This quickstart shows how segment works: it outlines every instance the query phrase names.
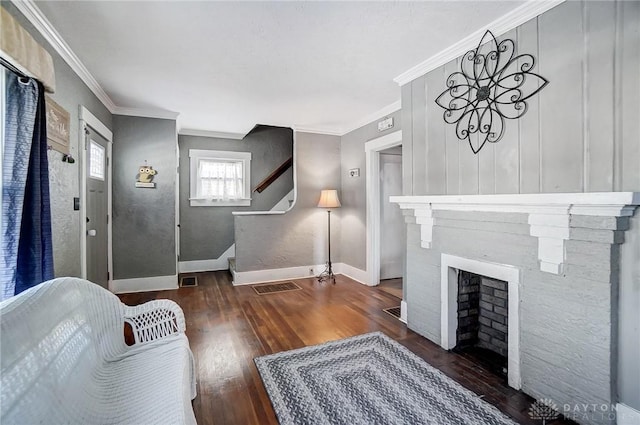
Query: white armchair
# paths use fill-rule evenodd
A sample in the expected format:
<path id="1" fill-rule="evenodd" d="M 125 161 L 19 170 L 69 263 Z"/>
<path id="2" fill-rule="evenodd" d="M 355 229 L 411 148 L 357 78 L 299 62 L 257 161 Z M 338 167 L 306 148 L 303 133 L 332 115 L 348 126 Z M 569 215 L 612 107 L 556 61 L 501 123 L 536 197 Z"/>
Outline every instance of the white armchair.
<path id="1" fill-rule="evenodd" d="M 182 309 L 174 302 L 170 300 L 154 300 L 138 306 L 131 307 L 125 305 L 123 315 L 125 321 L 131 325 L 136 345 L 158 340 L 162 338 L 185 333 L 186 328 L 184 316 Z"/>

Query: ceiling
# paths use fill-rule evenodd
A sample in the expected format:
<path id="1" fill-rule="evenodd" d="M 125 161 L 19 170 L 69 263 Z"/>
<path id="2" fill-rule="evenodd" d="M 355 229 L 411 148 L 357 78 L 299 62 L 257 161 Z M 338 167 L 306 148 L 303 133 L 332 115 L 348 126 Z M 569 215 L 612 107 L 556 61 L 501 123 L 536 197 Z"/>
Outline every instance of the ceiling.
<path id="1" fill-rule="evenodd" d="M 255 124 L 304 127 L 341 134 L 354 123 L 400 99 L 400 88 L 392 79 L 521 5 L 519 1 L 338 2 L 291 2 L 97 1 L 44 1 L 36 4 L 116 105 L 122 108 L 158 109 L 178 112 L 181 128 L 246 134 Z"/>

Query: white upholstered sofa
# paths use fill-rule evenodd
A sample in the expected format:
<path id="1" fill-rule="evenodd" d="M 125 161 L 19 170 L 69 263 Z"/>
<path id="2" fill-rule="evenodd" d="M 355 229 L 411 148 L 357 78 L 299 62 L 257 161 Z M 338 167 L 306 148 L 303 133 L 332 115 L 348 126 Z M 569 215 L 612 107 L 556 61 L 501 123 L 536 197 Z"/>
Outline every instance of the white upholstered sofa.
<path id="1" fill-rule="evenodd" d="M 78 278 L 61 278 L 46 282 L 0 304 L 1 382 L 0 421 L 3 425 L 16 424 L 196 424 L 191 402 L 196 394 L 193 358 L 185 334 L 185 322 L 183 312 L 177 304 L 168 300 L 153 301 L 134 307 L 124 306 L 115 295 L 93 283 Z M 125 321 L 131 325 L 135 339 L 135 345 L 127 346 L 124 340 Z"/>

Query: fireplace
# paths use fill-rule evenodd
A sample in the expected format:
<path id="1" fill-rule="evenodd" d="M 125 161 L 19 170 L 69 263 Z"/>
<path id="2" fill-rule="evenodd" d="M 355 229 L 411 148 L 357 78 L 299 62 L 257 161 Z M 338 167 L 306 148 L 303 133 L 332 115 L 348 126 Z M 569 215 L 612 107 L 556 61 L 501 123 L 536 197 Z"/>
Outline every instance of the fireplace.
<path id="1" fill-rule="evenodd" d="M 509 385 L 517 389 L 521 388 L 519 337 L 519 295 L 520 269 L 511 265 L 499 264 L 446 254 L 441 254 L 441 339 L 440 344 L 443 348 L 468 353 L 496 373 L 505 376 Z"/>
<path id="2" fill-rule="evenodd" d="M 591 406 L 608 406 L 617 401 L 618 359 L 618 290 L 623 270 L 627 273 L 636 263 L 623 255 L 626 234 L 635 210 L 640 203 L 640 192 L 605 192 L 599 193 L 420 196 L 391 197 L 403 210 L 407 224 L 406 287 L 407 323 L 409 328 L 449 350 L 473 347 L 499 353 L 506 341 L 507 383 L 534 397 L 551 399 L 559 406 L 587 403 Z M 493 297 L 508 300 L 503 308 L 502 303 L 482 304 L 492 321 L 481 319 L 482 278 L 467 278 L 469 274 L 483 276 L 493 283 Z M 496 339 L 489 339 L 480 332 L 482 324 L 497 331 L 503 323 L 505 337 L 495 331 L 485 332 Z M 481 294 L 466 297 L 476 286 Z M 590 413 L 597 414 L 597 407 L 587 407 Z M 478 314 L 477 324 L 467 317 Z M 493 344 L 481 348 L 481 342 Z"/>
<path id="3" fill-rule="evenodd" d="M 458 274 L 458 287 L 457 308 L 458 323 L 456 334 L 456 344 L 453 350 L 457 352 L 466 354 L 487 367 L 496 374 L 506 378 L 508 370 L 507 364 L 508 354 L 508 283 L 503 281 L 462 270 Z"/>

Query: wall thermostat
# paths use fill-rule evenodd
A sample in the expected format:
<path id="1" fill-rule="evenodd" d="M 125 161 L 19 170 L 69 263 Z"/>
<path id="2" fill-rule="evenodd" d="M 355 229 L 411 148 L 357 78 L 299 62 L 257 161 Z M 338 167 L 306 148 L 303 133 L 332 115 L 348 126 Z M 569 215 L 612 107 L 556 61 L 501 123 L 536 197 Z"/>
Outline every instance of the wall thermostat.
<path id="1" fill-rule="evenodd" d="M 388 117 L 378 122 L 378 131 L 381 132 L 389 129 L 393 127 L 394 125 L 393 117 Z"/>
<path id="2" fill-rule="evenodd" d="M 359 168 L 349 169 L 349 176 L 352 177 L 359 177 L 360 175 L 360 170 Z"/>

